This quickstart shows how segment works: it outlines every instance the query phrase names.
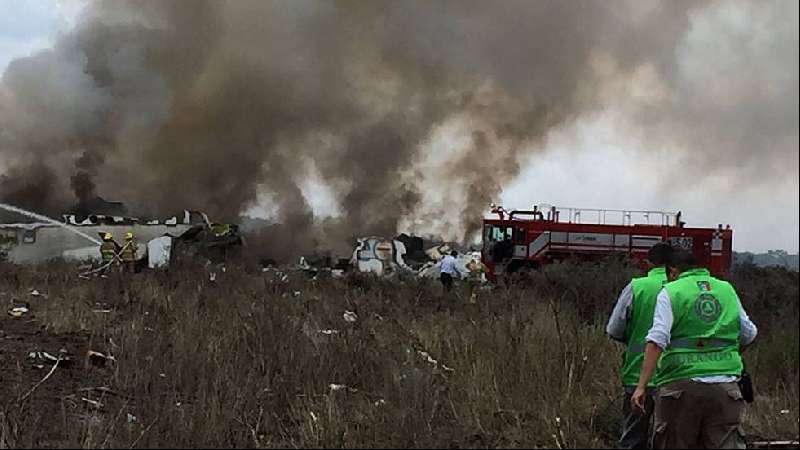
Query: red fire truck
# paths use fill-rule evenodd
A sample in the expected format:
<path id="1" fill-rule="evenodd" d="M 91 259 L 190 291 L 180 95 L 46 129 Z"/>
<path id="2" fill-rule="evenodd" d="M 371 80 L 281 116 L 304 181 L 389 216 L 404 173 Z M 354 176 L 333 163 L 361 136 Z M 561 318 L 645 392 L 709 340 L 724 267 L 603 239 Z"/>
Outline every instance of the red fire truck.
<path id="1" fill-rule="evenodd" d="M 644 260 L 650 247 L 658 242 L 665 241 L 692 251 L 702 266 L 709 268 L 715 275 L 724 276 L 732 265 L 732 230 L 728 224 L 724 229 L 721 224 L 714 228 L 700 228 L 686 227 L 679 212 L 610 210 L 556 207 L 549 205 L 534 206 L 532 210 L 520 210 L 506 211 L 500 206 L 492 205 L 492 211 L 497 217 L 485 218 L 483 222 L 482 262 L 487 266 L 489 278 L 494 281 L 500 276 L 536 269 L 546 264 L 571 258 L 596 259 L 615 253 L 624 253 L 640 261 Z"/>

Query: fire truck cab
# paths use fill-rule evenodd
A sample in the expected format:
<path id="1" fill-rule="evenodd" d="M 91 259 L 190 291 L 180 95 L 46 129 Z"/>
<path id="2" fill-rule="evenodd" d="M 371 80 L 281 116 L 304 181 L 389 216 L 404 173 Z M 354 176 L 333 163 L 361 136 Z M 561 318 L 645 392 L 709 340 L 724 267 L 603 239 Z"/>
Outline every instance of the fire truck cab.
<path id="1" fill-rule="evenodd" d="M 715 276 L 725 276 L 732 265 L 732 230 L 729 225 L 724 228 L 721 223 L 715 228 L 698 228 L 686 227 L 679 212 L 611 210 L 560 207 L 549 205 L 537 205 L 531 210 L 518 210 L 506 211 L 500 206 L 492 205 L 492 216 L 483 219 L 482 262 L 488 267 L 488 277 L 495 282 L 500 277 L 527 270 L 537 269 L 546 264 L 571 258 L 587 260 L 598 259 L 611 254 L 623 253 L 641 262 L 645 259 L 651 246 L 658 242 L 666 241 L 693 252 L 701 266 L 708 268 Z"/>

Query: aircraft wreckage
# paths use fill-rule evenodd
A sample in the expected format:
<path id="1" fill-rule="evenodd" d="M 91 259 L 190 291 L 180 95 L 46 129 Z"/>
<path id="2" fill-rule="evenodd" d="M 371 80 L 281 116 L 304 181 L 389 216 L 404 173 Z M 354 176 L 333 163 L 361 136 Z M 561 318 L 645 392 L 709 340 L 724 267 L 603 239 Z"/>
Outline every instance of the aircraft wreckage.
<path id="1" fill-rule="evenodd" d="M 210 260 L 223 259 L 243 244 L 237 225 L 212 223 L 204 212 L 184 210 L 183 214 L 163 219 L 144 219 L 124 216 L 92 214 L 80 219 L 74 214 L 64 214 L 63 222 L 43 221 L 8 223 L 0 224 L 0 253 L 7 261 L 18 264 L 34 264 L 56 259 L 87 261 L 100 258 L 99 242 L 90 237 L 111 233 L 115 239 L 121 239 L 126 233 L 133 233 L 138 242 L 137 260 L 144 262 L 151 268 L 169 265 L 178 253 L 205 257 Z"/>

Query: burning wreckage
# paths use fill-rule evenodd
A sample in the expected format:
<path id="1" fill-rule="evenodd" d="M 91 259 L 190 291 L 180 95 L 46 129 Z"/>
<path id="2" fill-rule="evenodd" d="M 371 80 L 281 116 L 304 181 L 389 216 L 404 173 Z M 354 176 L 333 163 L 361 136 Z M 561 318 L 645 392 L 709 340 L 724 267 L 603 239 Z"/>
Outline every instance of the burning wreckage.
<path id="1" fill-rule="evenodd" d="M 4 209 L 11 209 L 36 220 L 31 221 L 0 224 L 0 255 L 7 261 L 18 264 L 34 264 L 56 259 L 76 261 L 88 261 L 100 259 L 100 238 L 109 233 L 113 239 L 120 239 L 127 234 L 132 233 L 137 242 L 135 259 L 137 269 L 148 267 L 152 269 L 166 267 L 180 259 L 218 263 L 237 256 L 244 242 L 237 225 L 212 223 L 204 212 L 186 210 L 165 220 L 136 218 L 118 214 L 126 211 L 115 203 L 118 207 L 101 209 L 105 214 L 64 214 L 61 222 L 4 204 Z M 351 258 L 334 260 L 329 256 L 303 256 L 297 268 L 313 274 L 328 270 L 335 275 L 353 271 L 385 277 L 394 277 L 406 275 L 428 278 L 439 278 L 438 262 L 457 247 L 446 243 L 431 244 L 420 237 L 401 234 L 392 239 L 372 236 L 358 239 Z M 486 276 L 480 252 L 459 252 L 455 265 L 464 278 L 485 282 Z"/>
<path id="2" fill-rule="evenodd" d="M 40 220 L 0 224 L 0 255 L 10 262 L 18 264 L 34 264 L 56 259 L 83 261 L 100 259 L 100 241 L 92 236 L 101 237 L 109 232 L 114 239 L 119 239 L 131 232 L 138 243 L 136 254 L 137 267 L 162 268 L 184 257 L 218 262 L 236 254 L 243 242 L 237 225 L 213 223 L 205 213 L 186 210 L 181 214 L 161 220 L 136 218 L 119 215 L 91 214 L 79 218 L 76 214 L 64 214 L 62 223 L 33 213 L 25 214 Z M 29 212 L 20 210 L 23 214 Z"/>
<path id="3" fill-rule="evenodd" d="M 359 272 L 391 277 L 406 274 L 414 274 L 426 278 L 438 278 L 440 273 L 438 264 L 445 255 L 456 249 L 455 245 L 441 243 L 426 247 L 424 238 L 401 234 L 393 239 L 387 239 L 379 237 L 364 237 L 358 239 L 350 261 L 353 268 Z M 456 260 L 456 267 L 463 278 L 469 278 L 483 282 L 486 281 L 485 267 L 481 261 L 481 252 L 465 252 L 459 251 Z"/>

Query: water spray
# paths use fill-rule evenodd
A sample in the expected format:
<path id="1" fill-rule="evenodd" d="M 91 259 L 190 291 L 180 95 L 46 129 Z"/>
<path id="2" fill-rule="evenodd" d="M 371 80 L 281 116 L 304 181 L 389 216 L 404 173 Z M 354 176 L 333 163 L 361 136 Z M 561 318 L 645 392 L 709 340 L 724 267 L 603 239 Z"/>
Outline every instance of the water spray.
<path id="1" fill-rule="evenodd" d="M 16 213 L 38 220 L 61 227 L 88 240 L 97 245 L 101 245 L 101 242 L 97 239 L 90 236 L 78 230 L 77 229 L 62 222 L 57 221 L 49 217 L 10 205 L 4 203 L 0 203 L 0 209 Z"/>

